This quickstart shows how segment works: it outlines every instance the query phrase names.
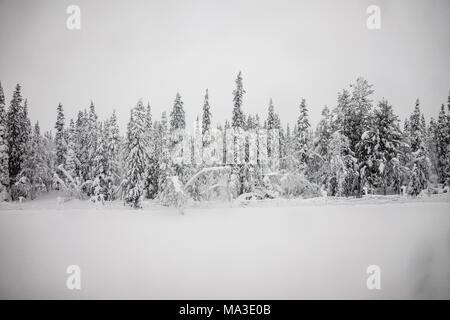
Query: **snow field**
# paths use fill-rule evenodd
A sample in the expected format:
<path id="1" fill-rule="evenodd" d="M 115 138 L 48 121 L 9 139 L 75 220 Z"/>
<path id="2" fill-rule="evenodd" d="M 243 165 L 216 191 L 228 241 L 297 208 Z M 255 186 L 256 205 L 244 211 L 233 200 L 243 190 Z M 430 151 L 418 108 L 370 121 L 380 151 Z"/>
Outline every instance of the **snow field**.
<path id="1" fill-rule="evenodd" d="M 0 298 L 58 298 L 78 299 L 82 298 L 209 299 L 266 299 L 341 298 L 379 299 L 450 298 L 450 234 L 449 197 L 435 197 L 422 202 L 416 201 L 399 202 L 364 199 L 320 203 L 306 200 L 302 203 L 274 203 L 261 206 L 233 206 L 187 207 L 183 216 L 175 209 L 161 207 L 150 204 L 143 210 L 133 210 L 118 204 L 110 210 L 97 208 L 89 202 L 68 201 L 55 210 L 57 200 L 49 198 L 23 204 L 23 210 L 13 207 L 0 211 Z M 81 269 L 82 290 L 68 290 L 66 286 L 66 267 L 77 264 Z M 366 268 L 374 264 L 381 267 L 381 290 L 368 290 Z"/>

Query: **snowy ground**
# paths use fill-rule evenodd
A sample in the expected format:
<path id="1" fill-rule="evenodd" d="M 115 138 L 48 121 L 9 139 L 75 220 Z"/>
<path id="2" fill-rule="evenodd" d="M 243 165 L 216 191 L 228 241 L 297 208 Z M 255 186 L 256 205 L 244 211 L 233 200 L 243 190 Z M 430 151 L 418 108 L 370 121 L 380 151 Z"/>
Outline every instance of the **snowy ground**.
<path id="1" fill-rule="evenodd" d="M 246 203 L 190 205 L 182 216 L 175 210 L 148 203 L 143 211 L 125 208 L 118 202 L 102 207 L 87 202 L 73 200 L 58 206 L 54 194 L 28 203 L 0 204 L 0 298 L 137 298 L 160 299 L 259 299 L 354 298 L 369 299 L 388 298 L 450 298 L 450 198 L 447 194 L 413 200 L 396 196 L 350 199 L 277 200 L 253 203 Z M 66 285 L 66 268 L 70 265 L 80 265 L 82 290 L 67 290 Z M 374 264 L 381 267 L 381 290 L 368 290 L 366 286 L 366 267 Z"/>

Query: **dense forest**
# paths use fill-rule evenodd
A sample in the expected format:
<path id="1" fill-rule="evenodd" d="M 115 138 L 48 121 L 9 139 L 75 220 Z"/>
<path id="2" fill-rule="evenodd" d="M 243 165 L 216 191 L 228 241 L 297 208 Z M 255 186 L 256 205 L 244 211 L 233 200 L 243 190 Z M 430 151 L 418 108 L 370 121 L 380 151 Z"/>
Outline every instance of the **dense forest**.
<path id="1" fill-rule="evenodd" d="M 120 199 L 133 207 L 140 207 L 144 199 L 155 199 L 166 205 L 182 206 L 189 198 L 197 201 L 238 198 L 259 199 L 282 197 L 312 197 L 316 196 L 353 197 L 370 193 L 377 194 L 401 193 L 416 196 L 424 192 L 433 193 L 448 189 L 450 179 L 450 94 L 446 105 L 436 106 L 436 117 L 427 122 L 422 112 L 419 99 L 411 107 L 411 115 L 401 122 L 390 103 L 384 99 L 375 104 L 371 98 L 374 91 L 368 81 L 360 77 L 352 85 L 338 93 L 336 105 L 331 108 L 324 106 L 320 122 L 315 129 L 311 128 L 306 99 L 300 98 L 297 121 L 293 127 L 282 124 L 271 98 L 265 116 L 245 114 L 243 107 L 245 92 L 241 73 L 239 73 L 230 103 L 231 121 L 214 125 L 207 89 L 205 93 L 201 119 L 197 118 L 194 134 L 187 134 L 182 97 L 177 92 L 170 115 L 163 112 L 158 121 L 153 118 L 151 106 L 141 100 L 132 108 L 125 134 L 120 134 L 115 111 L 105 120 L 98 119 L 93 101 L 88 109 L 80 110 L 75 119 L 66 119 L 62 103 L 57 106 L 54 131 L 42 133 L 38 122 L 32 124 L 29 118 L 27 100 L 22 97 L 21 86 L 17 83 L 8 108 L 3 90 L 0 83 L 0 200 L 11 201 L 36 198 L 41 193 L 56 190 L 64 192 L 67 198 L 89 199 L 102 202 Z M 210 160 L 210 155 L 214 155 L 215 161 Z"/>

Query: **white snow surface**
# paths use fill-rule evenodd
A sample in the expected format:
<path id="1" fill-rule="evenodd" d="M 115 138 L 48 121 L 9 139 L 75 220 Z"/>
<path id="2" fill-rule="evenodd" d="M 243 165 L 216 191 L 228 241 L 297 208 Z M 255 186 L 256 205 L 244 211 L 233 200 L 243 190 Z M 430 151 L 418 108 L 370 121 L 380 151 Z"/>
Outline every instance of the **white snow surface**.
<path id="1" fill-rule="evenodd" d="M 304 200 L 235 201 L 230 203 L 188 203 L 183 216 L 174 208 L 167 208 L 150 201 L 146 202 L 143 209 L 125 208 L 120 201 L 108 203 L 104 206 L 87 201 L 73 200 L 58 204 L 56 200 L 57 194 L 50 194 L 36 200 L 22 203 L 0 203 L 0 299 L 33 299 L 237 299 L 352 299 L 382 299 L 450 298 L 450 196 L 446 194 L 427 196 L 418 199 L 396 196 L 370 196 L 359 199 L 316 198 Z M 377 264 L 381 269 L 381 290 L 368 290 L 366 267 Z M 78 265 L 81 269 L 81 290 L 68 290 L 66 268 L 71 265 Z"/>

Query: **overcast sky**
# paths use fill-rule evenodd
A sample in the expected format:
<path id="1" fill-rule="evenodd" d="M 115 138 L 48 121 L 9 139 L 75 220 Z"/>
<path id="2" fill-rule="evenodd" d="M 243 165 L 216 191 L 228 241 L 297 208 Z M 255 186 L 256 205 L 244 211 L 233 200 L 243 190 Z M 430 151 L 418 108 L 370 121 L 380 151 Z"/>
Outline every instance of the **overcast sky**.
<path id="1" fill-rule="evenodd" d="M 271 97 L 283 123 L 296 120 L 300 98 L 305 97 L 310 110 L 311 122 L 316 125 L 324 105 L 335 106 L 337 93 L 361 75 L 374 85 L 376 101 L 385 96 L 402 119 L 411 112 L 416 98 L 420 98 L 427 118 L 437 115 L 440 105 L 446 101 L 450 86 L 450 0 L 391 1 L 335 0 L 306 1 L 282 0 L 198 0 L 122 1 L 0 0 L 0 78 L 9 105 L 15 83 L 23 85 L 23 96 L 28 98 L 31 120 L 40 122 L 43 130 L 53 129 L 58 101 L 63 103 L 67 118 L 75 117 L 78 109 L 88 107 L 92 98 L 102 120 L 116 108 L 122 130 L 129 116 L 129 110 L 139 98 L 150 101 L 155 119 L 159 118 L 162 111 L 171 109 L 177 91 L 184 101 L 189 129 L 201 110 L 205 88 L 209 88 L 214 123 L 231 118 L 233 87 L 238 70 L 242 70 L 246 93 L 243 106 L 244 112 L 266 115 L 268 102 Z M 366 28 L 367 8 L 372 3 L 381 8 L 381 30 L 370 30 Z M 68 30 L 66 7 L 76 3 L 81 9 L 81 30 Z"/>

